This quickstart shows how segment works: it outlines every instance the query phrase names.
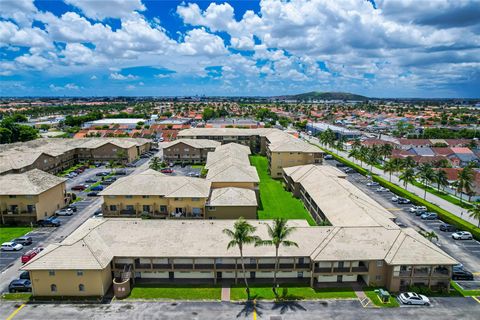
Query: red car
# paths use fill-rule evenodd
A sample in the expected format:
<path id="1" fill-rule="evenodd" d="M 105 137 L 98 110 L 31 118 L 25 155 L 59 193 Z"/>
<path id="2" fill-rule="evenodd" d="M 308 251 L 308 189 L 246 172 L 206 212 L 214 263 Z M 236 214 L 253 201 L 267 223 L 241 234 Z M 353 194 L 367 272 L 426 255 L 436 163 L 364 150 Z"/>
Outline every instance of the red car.
<path id="1" fill-rule="evenodd" d="M 77 191 L 82 191 L 88 188 L 86 187 L 88 186 L 82 185 L 77 185 L 75 186 L 74 186 L 70 189 Z"/>
<path id="2" fill-rule="evenodd" d="M 32 259 L 39 253 L 44 249 L 40 247 L 36 247 L 38 248 L 33 248 L 33 249 L 28 251 L 21 256 L 21 262 L 24 264 L 31 260 Z"/>
<path id="3" fill-rule="evenodd" d="M 173 173 L 174 171 L 173 169 L 169 168 L 163 168 L 165 169 L 161 169 L 160 172 L 163 173 Z"/>

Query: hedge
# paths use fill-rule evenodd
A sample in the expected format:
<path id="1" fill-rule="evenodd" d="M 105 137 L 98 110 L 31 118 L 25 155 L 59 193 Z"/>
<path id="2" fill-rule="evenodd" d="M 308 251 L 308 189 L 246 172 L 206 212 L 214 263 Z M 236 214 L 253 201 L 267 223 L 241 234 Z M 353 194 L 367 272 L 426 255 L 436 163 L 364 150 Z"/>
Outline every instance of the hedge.
<path id="1" fill-rule="evenodd" d="M 335 160 L 336 160 L 352 168 L 359 173 L 366 176 L 367 175 L 371 172 L 368 170 L 338 155 L 325 149 L 320 147 L 323 151 L 333 156 Z"/>
<path id="2" fill-rule="evenodd" d="M 425 200 L 418 196 L 413 194 L 406 190 L 376 175 L 371 178 L 377 182 L 384 187 L 389 189 L 396 194 L 410 200 L 417 205 L 421 205 L 426 207 L 430 211 L 436 212 L 441 219 L 445 222 L 455 226 L 460 229 L 471 232 L 476 239 L 480 239 L 480 229 L 472 224 L 443 209 Z"/>

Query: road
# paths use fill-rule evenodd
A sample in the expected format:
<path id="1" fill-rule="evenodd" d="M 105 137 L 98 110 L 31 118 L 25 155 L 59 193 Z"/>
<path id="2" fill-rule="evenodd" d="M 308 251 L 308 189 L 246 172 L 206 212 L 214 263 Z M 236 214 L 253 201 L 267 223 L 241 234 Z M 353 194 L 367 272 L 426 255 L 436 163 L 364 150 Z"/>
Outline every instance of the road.
<path id="1" fill-rule="evenodd" d="M 480 222 L 468 216 L 467 210 L 441 198 L 433 194 L 427 192 L 426 196 L 426 200 L 446 210 L 460 218 L 471 223 L 476 226 Z M 334 150 L 324 146 L 327 149 L 334 153 L 359 165 L 360 165 L 359 161 L 353 158 L 348 156 L 348 153 L 342 151 Z M 422 198 L 424 197 L 424 190 L 420 188 L 410 184 L 407 187 L 409 192 L 413 193 Z M 384 173 L 383 171 L 373 166 L 371 172 L 378 175 L 387 180 L 389 180 L 389 175 Z M 319 138 L 302 135 L 302 138 L 314 144 L 321 145 L 318 139 Z M 398 179 L 400 178 L 396 175 L 392 175 L 391 181 L 399 186 L 403 187 L 403 182 Z M 364 168 L 370 170 L 370 166 Z"/>
<path id="2" fill-rule="evenodd" d="M 41 319 L 58 320 L 70 319 L 81 320 L 94 320 L 98 319 L 107 320 L 154 320 L 158 319 L 193 320 L 220 320 L 243 319 L 291 320 L 318 319 L 368 320 L 379 319 L 399 320 L 408 319 L 424 320 L 428 319 L 445 320 L 449 319 L 477 320 L 480 309 L 480 304 L 471 298 L 431 298 L 432 303 L 431 307 L 417 306 L 403 306 L 399 308 L 363 308 L 358 300 L 324 300 L 312 302 L 296 302 L 284 303 L 258 302 L 254 305 L 250 303 L 204 302 L 115 302 L 108 304 L 83 305 L 79 304 L 25 304 L 10 320 L 20 319 L 25 320 Z M 11 302 L 7 302 L 0 304 L 0 317 L 5 319 L 18 309 L 19 305 Z"/>

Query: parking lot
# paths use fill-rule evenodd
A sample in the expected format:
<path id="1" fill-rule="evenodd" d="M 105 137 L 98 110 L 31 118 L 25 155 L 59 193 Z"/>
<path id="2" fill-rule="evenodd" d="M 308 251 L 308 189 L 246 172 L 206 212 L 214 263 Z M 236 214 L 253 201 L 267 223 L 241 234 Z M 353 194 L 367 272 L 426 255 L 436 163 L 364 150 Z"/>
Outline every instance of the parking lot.
<path id="1" fill-rule="evenodd" d="M 376 192 L 378 186 L 368 187 L 367 183 L 371 180 L 355 171 L 348 173 L 347 179 L 371 197 L 397 217 L 396 222 L 415 229 L 429 232 L 434 231 L 439 239 L 432 242 L 465 266 L 465 269 L 473 273 L 476 281 L 472 283 L 473 286 L 480 287 L 480 242 L 476 240 L 454 240 L 451 236 L 452 232 L 444 232 L 439 230 L 439 226 L 444 222 L 438 219 L 434 220 L 423 220 L 418 216 L 409 212 L 413 204 L 399 204 L 390 200 L 394 195 L 391 191 L 383 192 Z M 337 162 L 333 160 L 326 160 L 326 164 L 336 166 Z M 338 168 L 343 171 L 347 168 Z"/>

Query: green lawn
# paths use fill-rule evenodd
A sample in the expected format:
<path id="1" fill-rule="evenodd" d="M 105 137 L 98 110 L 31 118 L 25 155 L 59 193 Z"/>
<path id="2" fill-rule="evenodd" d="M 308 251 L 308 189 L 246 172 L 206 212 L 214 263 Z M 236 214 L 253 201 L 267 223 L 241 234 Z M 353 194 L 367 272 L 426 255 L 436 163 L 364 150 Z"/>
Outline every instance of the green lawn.
<path id="1" fill-rule="evenodd" d="M 480 290 L 465 290 L 459 286 L 456 282 L 452 281 L 451 280 L 451 285 L 453 289 L 454 289 L 463 296 L 467 297 L 468 296 L 480 296 Z"/>
<path id="2" fill-rule="evenodd" d="M 390 298 L 388 303 L 383 303 L 380 299 L 375 291 L 373 291 L 377 288 L 366 287 L 368 288 L 364 288 L 364 291 L 366 295 L 376 306 L 383 307 L 391 308 L 392 307 L 399 307 L 399 304 L 395 296 L 390 296 Z"/>
<path id="3" fill-rule="evenodd" d="M 221 287 L 209 285 L 184 285 L 182 286 L 154 284 L 138 284 L 140 285 L 135 285 L 128 299 L 161 299 L 184 300 L 221 300 Z"/>
<path id="4" fill-rule="evenodd" d="M 300 200 L 293 197 L 291 193 L 285 190 L 281 181 L 272 179 L 268 173 L 268 162 L 266 157 L 256 155 L 254 156 L 250 156 L 250 163 L 256 167 L 260 180 L 260 203 L 258 213 L 258 219 L 271 219 L 281 217 L 291 219 L 306 219 L 310 225 L 316 225 L 315 221 L 305 208 Z"/>
<path id="5" fill-rule="evenodd" d="M 202 169 L 206 166 L 202 165 L 191 165 L 191 168 L 194 169 Z"/>
<path id="6" fill-rule="evenodd" d="M 32 295 L 31 293 L 3 293 L 1 297 L 2 300 L 21 301 L 28 301 L 31 299 Z"/>
<path id="7" fill-rule="evenodd" d="M 34 230 L 30 227 L 6 227 L 2 226 L 1 228 L 0 226 L 0 243 L 6 242 L 18 237 L 22 236 L 28 232 Z"/>
<path id="8" fill-rule="evenodd" d="M 353 299 L 357 297 L 351 288 L 327 288 L 315 289 L 306 285 L 304 286 L 292 284 L 293 285 L 283 285 L 277 290 L 282 300 L 305 300 L 328 299 Z M 253 285 L 255 286 L 250 286 L 251 298 L 262 300 L 260 299 L 269 300 L 275 300 L 275 296 L 270 285 Z M 231 300 L 246 300 L 247 298 L 245 287 L 239 285 L 231 288 Z"/>

